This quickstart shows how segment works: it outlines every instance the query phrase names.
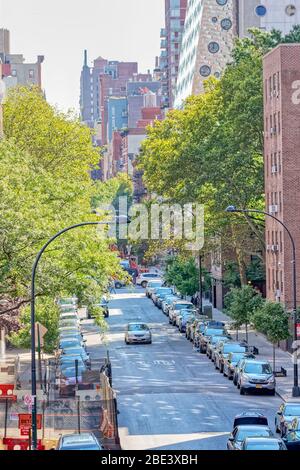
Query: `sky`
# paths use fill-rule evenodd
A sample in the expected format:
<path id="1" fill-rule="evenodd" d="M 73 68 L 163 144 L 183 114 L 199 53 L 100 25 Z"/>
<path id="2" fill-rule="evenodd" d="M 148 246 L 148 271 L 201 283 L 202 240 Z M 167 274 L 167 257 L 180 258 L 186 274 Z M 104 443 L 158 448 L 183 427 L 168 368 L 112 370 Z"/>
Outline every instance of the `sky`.
<path id="1" fill-rule="evenodd" d="M 45 55 L 42 79 L 48 101 L 65 111 L 70 108 L 79 109 L 80 75 L 83 62 L 83 50 L 88 49 L 89 64 L 99 56 L 112 60 L 129 61 L 137 61 L 141 72 L 154 69 L 155 58 L 160 52 L 160 28 L 164 27 L 164 0 L 0 0 L 0 26 L 10 30 L 11 34 L 11 53 L 23 53 L 27 62 L 35 62 L 38 55 Z"/>

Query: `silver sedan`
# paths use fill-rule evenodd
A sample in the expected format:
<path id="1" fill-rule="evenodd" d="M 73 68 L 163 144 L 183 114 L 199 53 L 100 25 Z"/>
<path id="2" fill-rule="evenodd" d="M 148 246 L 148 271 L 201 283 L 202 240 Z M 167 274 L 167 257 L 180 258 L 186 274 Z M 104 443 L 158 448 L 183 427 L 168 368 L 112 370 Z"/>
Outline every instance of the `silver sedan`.
<path id="1" fill-rule="evenodd" d="M 146 324 L 142 323 L 131 323 L 127 325 L 127 326 L 125 334 L 125 343 L 128 344 L 142 344 L 140 343 L 151 344 L 152 342 L 152 335 L 150 329 Z"/>

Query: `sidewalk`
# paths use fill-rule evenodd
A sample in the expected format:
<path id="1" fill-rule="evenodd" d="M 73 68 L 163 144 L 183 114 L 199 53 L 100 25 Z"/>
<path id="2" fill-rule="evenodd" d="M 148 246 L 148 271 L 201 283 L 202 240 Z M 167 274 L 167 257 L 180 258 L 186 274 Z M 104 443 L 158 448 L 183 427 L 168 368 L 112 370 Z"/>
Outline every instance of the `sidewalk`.
<path id="1" fill-rule="evenodd" d="M 288 352 L 284 351 L 279 348 L 276 348 L 276 369 L 280 369 L 282 367 L 287 370 L 287 377 L 280 377 L 276 378 L 277 385 L 276 390 L 277 394 L 285 401 L 286 401 L 292 398 L 292 389 L 294 384 L 292 355 Z M 261 334 L 252 329 L 248 330 L 249 345 L 257 347 L 259 350 L 259 359 L 268 360 L 273 365 L 273 345 Z M 216 309 L 213 309 L 213 319 L 227 322 L 232 320 L 230 318 L 222 312 Z M 241 329 L 239 332 L 238 340 L 242 340 L 246 338 L 245 330 Z M 230 331 L 233 337 L 236 338 L 236 331 Z M 204 305 L 212 305 L 208 302 L 204 301 Z"/>

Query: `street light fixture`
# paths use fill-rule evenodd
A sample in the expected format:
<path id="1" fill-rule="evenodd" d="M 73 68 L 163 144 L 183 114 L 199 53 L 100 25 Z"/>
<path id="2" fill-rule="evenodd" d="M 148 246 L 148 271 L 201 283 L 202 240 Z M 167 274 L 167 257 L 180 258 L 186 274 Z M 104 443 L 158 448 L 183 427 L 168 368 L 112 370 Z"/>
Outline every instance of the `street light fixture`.
<path id="1" fill-rule="evenodd" d="M 273 219 L 279 223 L 286 231 L 290 239 L 292 246 L 292 254 L 293 276 L 293 309 L 294 331 L 294 352 L 298 351 L 297 350 L 297 342 L 298 338 L 297 329 L 297 293 L 296 260 L 296 251 L 295 242 L 290 231 L 286 225 L 279 219 L 272 214 L 264 211 L 253 209 L 238 209 L 234 206 L 229 206 L 226 210 L 226 212 L 231 213 L 254 213 L 264 215 L 269 217 Z M 294 361 L 294 384 L 292 392 L 292 397 L 300 397 L 300 392 L 298 374 L 298 368 L 297 357 Z"/>
<path id="2" fill-rule="evenodd" d="M 32 450 L 37 450 L 37 400 L 36 391 L 37 387 L 36 380 L 36 363 L 35 340 L 35 280 L 37 268 L 40 260 L 43 254 L 49 245 L 60 236 L 69 231 L 84 226 L 111 225 L 117 222 L 129 224 L 131 220 L 127 215 L 118 215 L 113 222 L 86 222 L 73 225 L 62 230 L 57 233 L 46 242 L 39 252 L 33 265 L 31 280 L 31 378 L 32 408 L 32 425 L 31 423 L 32 431 L 31 435 L 32 443 Z"/>

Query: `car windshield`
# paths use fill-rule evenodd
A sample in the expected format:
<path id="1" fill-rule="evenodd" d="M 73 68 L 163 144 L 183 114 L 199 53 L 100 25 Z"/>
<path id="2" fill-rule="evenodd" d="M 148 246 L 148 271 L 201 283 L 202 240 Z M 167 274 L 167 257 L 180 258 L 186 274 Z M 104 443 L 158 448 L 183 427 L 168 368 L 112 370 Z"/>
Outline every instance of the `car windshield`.
<path id="1" fill-rule="evenodd" d="M 205 335 L 208 336 L 222 336 L 224 334 L 224 330 L 218 329 L 206 329 L 205 331 Z"/>
<path id="2" fill-rule="evenodd" d="M 235 353 L 233 354 L 232 354 L 231 358 L 231 362 L 237 363 L 240 360 L 244 357 L 244 354 L 242 353 Z"/>
<path id="3" fill-rule="evenodd" d="M 237 352 L 244 352 L 246 351 L 246 347 L 238 344 L 226 344 L 225 346 L 224 344 L 223 351 L 224 353 Z"/>
<path id="4" fill-rule="evenodd" d="M 71 355 L 73 353 L 77 354 L 84 355 L 86 354 L 84 350 L 80 347 L 76 348 L 70 348 L 66 350 L 66 353 Z"/>
<path id="5" fill-rule="evenodd" d="M 228 340 L 227 339 L 227 337 L 214 336 L 212 337 L 210 342 L 214 345 L 218 343 L 219 342 Z"/>
<path id="6" fill-rule="evenodd" d="M 239 430 L 236 436 L 236 440 L 240 442 L 242 442 L 245 438 L 250 437 L 271 437 L 273 432 L 269 429 L 262 426 L 259 426 L 252 429 L 242 426 Z"/>
<path id="7" fill-rule="evenodd" d="M 80 342 L 77 340 L 73 340 L 71 341 L 61 341 L 60 345 L 62 349 L 63 348 L 72 347 L 80 346 Z"/>
<path id="8" fill-rule="evenodd" d="M 149 281 L 148 283 L 148 287 L 159 288 L 161 285 L 162 287 L 163 282 L 158 280 L 154 280 L 156 281 Z"/>
<path id="9" fill-rule="evenodd" d="M 252 374 L 272 374 L 272 370 L 270 364 L 266 363 L 258 363 L 252 362 L 254 363 L 248 362 L 250 363 L 246 363 L 244 370 L 245 373 Z"/>
<path id="10" fill-rule="evenodd" d="M 300 416 L 300 404 L 298 405 L 286 405 L 284 411 L 284 415 L 289 416 Z"/>
<path id="11" fill-rule="evenodd" d="M 175 304 L 174 308 L 175 310 L 179 310 L 188 309 L 189 310 L 194 308 L 194 306 L 189 304 L 184 303 L 182 304 Z"/>
<path id="12" fill-rule="evenodd" d="M 246 450 L 254 450 L 252 451 L 259 450 L 266 450 L 264 451 L 271 450 L 284 450 L 283 445 L 279 442 L 274 441 L 270 442 L 263 441 L 265 442 L 261 442 L 247 443 L 245 447 Z"/>
<path id="13" fill-rule="evenodd" d="M 128 326 L 128 331 L 144 331 L 149 329 L 147 325 L 143 324 L 133 324 Z"/>
<path id="14" fill-rule="evenodd" d="M 94 451 L 98 450 L 96 451 L 102 450 L 95 444 L 84 444 L 82 443 L 78 444 L 61 446 L 60 450 L 64 450 L 68 451 L 75 450 Z"/>

